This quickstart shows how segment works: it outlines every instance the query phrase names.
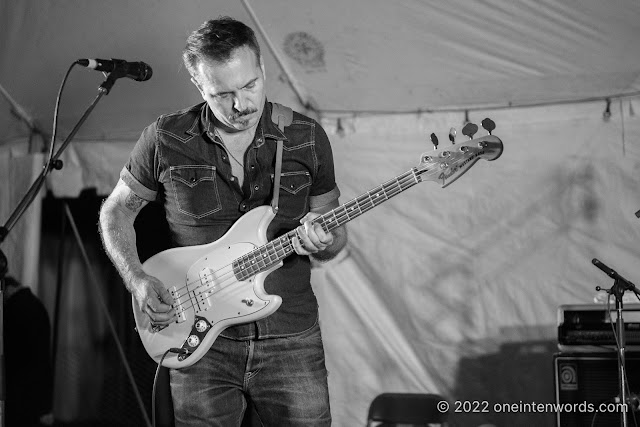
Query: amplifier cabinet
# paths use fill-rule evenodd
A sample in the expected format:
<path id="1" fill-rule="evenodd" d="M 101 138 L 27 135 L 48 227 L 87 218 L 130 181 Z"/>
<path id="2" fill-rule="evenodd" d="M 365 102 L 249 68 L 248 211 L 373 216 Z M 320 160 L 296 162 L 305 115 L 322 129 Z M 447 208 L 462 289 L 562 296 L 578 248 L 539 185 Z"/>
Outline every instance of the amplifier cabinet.
<path id="1" fill-rule="evenodd" d="M 581 305 L 561 305 L 558 309 L 558 340 L 559 346 L 582 346 L 589 345 L 614 347 L 616 343 L 614 331 L 616 326 L 617 313 L 614 306 L 608 307 L 602 304 L 583 304 Z M 626 345 L 640 345 L 640 304 L 628 304 L 624 306 L 623 315 Z"/>
<path id="2" fill-rule="evenodd" d="M 615 407 L 619 392 L 617 353 L 612 351 L 605 353 L 555 353 L 554 359 L 555 395 L 556 404 L 564 409 L 556 413 L 557 427 L 605 427 L 620 426 L 621 422 L 620 410 Z M 627 353 L 625 357 L 628 385 L 632 394 L 640 395 L 640 353 Z M 640 412 L 634 412 L 628 404 L 627 418 L 629 426 L 640 425 Z M 608 408 L 603 408 L 605 412 L 596 412 L 602 403 L 609 403 Z"/>

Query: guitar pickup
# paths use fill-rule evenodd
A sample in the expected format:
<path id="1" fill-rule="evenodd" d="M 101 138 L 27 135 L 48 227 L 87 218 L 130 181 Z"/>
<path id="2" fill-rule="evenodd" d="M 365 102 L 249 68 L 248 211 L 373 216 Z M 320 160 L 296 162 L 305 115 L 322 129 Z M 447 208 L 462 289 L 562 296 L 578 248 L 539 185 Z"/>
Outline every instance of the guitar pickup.
<path id="1" fill-rule="evenodd" d="M 179 323 L 186 321 L 185 309 L 183 305 L 183 297 L 180 292 L 175 286 L 174 286 L 169 289 L 174 301 L 173 307 L 176 312 L 177 318 L 176 322 Z"/>
<path id="2" fill-rule="evenodd" d="M 199 272 L 200 282 L 200 286 L 194 291 L 194 295 L 196 312 L 207 311 L 211 306 L 211 301 L 210 297 L 215 293 L 216 284 L 213 270 L 210 268 L 204 268 Z"/>

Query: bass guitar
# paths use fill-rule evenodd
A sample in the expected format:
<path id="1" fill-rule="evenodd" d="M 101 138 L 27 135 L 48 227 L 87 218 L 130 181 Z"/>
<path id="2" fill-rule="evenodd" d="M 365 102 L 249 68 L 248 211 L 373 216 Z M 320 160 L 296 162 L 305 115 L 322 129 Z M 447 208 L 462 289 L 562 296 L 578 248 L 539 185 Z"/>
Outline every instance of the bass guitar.
<path id="1" fill-rule="evenodd" d="M 270 241 L 266 240 L 266 230 L 275 215 L 271 206 L 261 206 L 246 213 L 218 240 L 209 244 L 169 249 L 156 254 L 143 263 L 143 270 L 163 282 L 172 296 L 178 320 L 160 330 L 154 329 L 147 314 L 140 310 L 134 297 L 132 302 L 136 328 L 145 349 L 152 359 L 168 368 L 182 368 L 194 364 L 203 356 L 223 330 L 232 325 L 255 321 L 270 315 L 278 309 L 282 301 L 280 296 L 267 294 L 263 286 L 266 276 L 282 265 L 282 260 L 294 252 L 292 240 L 296 235 L 295 229 Z M 327 232 L 344 224 L 419 183 L 428 180 L 437 182 L 445 187 L 467 172 L 479 159 L 496 160 L 503 151 L 502 140 L 490 134 L 485 136 L 440 148 L 422 154 L 418 165 L 375 188 L 314 219 Z"/>

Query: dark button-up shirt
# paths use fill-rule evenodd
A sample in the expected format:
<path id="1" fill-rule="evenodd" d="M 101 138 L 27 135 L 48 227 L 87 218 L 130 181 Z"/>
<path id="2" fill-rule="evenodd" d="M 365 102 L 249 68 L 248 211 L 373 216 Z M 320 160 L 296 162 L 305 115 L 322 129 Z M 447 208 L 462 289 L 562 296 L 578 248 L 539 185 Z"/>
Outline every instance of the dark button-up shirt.
<path id="1" fill-rule="evenodd" d="M 256 207 L 270 204 L 273 196 L 273 185 L 277 139 L 283 139 L 282 167 L 277 215 L 270 224 L 266 232 L 268 241 L 301 225 L 299 221 L 309 210 L 335 201 L 340 196 L 335 180 L 332 152 L 326 133 L 315 120 L 294 111 L 292 123 L 282 132 L 271 120 L 272 103 L 266 102 L 256 133 L 244 156 L 244 178 L 242 189 L 233 175 L 230 160 L 222 142 L 216 134 L 211 112 L 205 102 L 184 110 L 162 116 L 144 130 L 119 177 L 142 199 L 163 203 L 173 246 L 203 245 L 218 240 L 245 213 Z M 265 292 L 282 296 L 282 304 L 276 312 L 266 318 L 250 323 L 234 325 L 223 331 L 222 336 L 238 339 L 263 338 L 292 335 L 304 331 L 315 324 L 317 317 L 317 302 L 310 285 L 310 259 L 295 253 L 284 260 L 284 265 L 267 276 L 264 284 Z"/>

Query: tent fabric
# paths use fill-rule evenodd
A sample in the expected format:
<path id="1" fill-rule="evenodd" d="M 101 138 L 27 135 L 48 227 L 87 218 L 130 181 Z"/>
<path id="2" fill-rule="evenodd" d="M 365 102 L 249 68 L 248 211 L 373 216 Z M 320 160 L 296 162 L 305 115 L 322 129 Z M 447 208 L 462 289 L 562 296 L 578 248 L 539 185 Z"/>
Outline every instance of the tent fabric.
<path id="1" fill-rule="evenodd" d="M 296 76 L 300 76 L 312 98 L 322 110 L 359 111 L 407 111 L 482 105 L 503 105 L 555 101 L 626 92 L 634 89 L 639 70 L 637 62 L 640 7 L 635 1 L 610 3 L 591 1 L 503 1 L 469 2 L 462 0 L 444 2 L 426 1 L 388 2 L 379 0 L 363 3 L 338 1 L 306 2 L 298 7 L 306 9 L 302 18 L 291 24 L 291 15 L 279 12 L 288 8 L 287 0 L 255 3 L 255 10 L 275 40 L 284 40 L 285 54 L 294 34 L 298 34 L 300 53 L 292 52 L 288 57 Z M 316 50 L 317 61 L 308 60 Z"/>
<path id="2" fill-rule="evenodd" d="M 67 1 L 45 3 L 29 0 L 2 2 L 0 6 L 0 81 L 13 98 L 45 130 L 50 133 L 56 97 L 64 75 L 73 62 L 81 58 L 113 58 L 145 62 L 153 68 L 153 77 L 147 82 L 138 82 L 125 78 L 118 80 L 108 95 L 103 97 L 75 137 L 74 142 L 130 142 L 136 140 L 144 126 L 161 114 L 183 108 L 201 101 L 199 93 L 190 81 L 181 59 L 181 52 L 188 34 L 210 17 L 230 15 L 249 23 L 251 19 L 240 2 L 190 1 L 188 7 L 181 3 L 158 0 L 101 2 Z M 62 96 L 59 118 L 59 140 L 67 136 L 85 110 L 98 94 L 98 87 L 104 80 L 101 73 L 77 66 L 72 71 Z M 269 71 L 269 95 L 287 105 L 296 102 L 288 86 L 283 80 L 277 65 L 265 46 L 265 66 Z M 24 138 L 28 130 L 8 113 L 0 115 L 0 123 L 4 131 L 0 137 L 0 145 Z M 8 104 L 2 99 L 0 105 Z"/>
<path id="3" fill-rule="evenodd" d="M 60 157 L 64 164 L 63 169 L 51 173 L 47 179 L 47 188 L 59 198 L 70 198 L 77 197 L 83 190 L 90 189 L 100 195 L 105 195 L 109 194 L 117 182 L 121 170 L 134 146 L 134 142 L 98 142 L 88 143 L 80 143 L 70 144 Z"/>
<path id="4" fill-rule="evenodd" d="M 560 304 L 588 304 L 607 299 L 595 287 L 611 288 L 613 281 L 590 262 L 596 257 L 633 282 L 639 257 L 640 220 L 633 214 L 640 208 L 638 182 L 640 122 L 637 116 L 628 116 L 630 103 L 617 104 L 610 121 L 602 121 L 602 103 L 487 112 L 470 118 L 478 124 L 487 115 L 498 124 L 494 133 L 504 141 L 504 154 L 492 163 L 482 160 L 446 189 L 431 181 L 412 188 L 350 222 L 348 255 L 321 270 L 314 270 L 314 288 L 320 300 L 322 326 L 327 347 L 333 410 L 339 425 L 358 425 L 366 416 L 368 405 L 379 392 L 439 392 L 454 401 L 486 401 L 491 405 L 489 413 L 453 413 L 453 425 L 554 425 L 554 413 L 496 413 L 494 403 L 554 403 L 552 357 L 557 350 L 557 315 Z M 460 114 L 425 115 L 408 117 L 360 118 L 343 124 L 344 136 L 331 132 L 343 203 L 419 164 L 420 154 L 430 150 L 427 134 L 433 131 L 444 141 L 450 125 L 463 121 Z M 638 300 L 627 292 L 625 303 Z M 337 128 L 326 123 L 329 132 Z"/>
<path id="5" fill-rule="evenodd" d="M 40 233 L 41 199 L 43 191 L 39 192 L 33 201 L 19 217 L 14 217 L 12 225 L 8 222 L 26 193 L 42 170 L 43 155 L 39 154 L 26 154 L 18 150 L 0 153 L 0 192 L 1 196 L 0 211 L 0 225 L 11 227 L 1 248 L 8 261 L 8 274 L 19 280 L 22 284 L 31 288 L 37 293 L 39 280 L 38 273 L 38 267 L 40 255 Z"/>
<path id="6" fill-rule="evenodd" d="M 156 0 L 97 2 L 28 0 L 0 2 L 0 83 L 47 133 L 61 79 L 70 64 L 78 58 L 115 58 L 146 61 L 155 71 L 147 83 L 123 79 L 102 99 L 63 155 L 64 169 L 52 173 L 47 185 L 56 197 L 75 197 L 89 187 L 106 196 L 142 129 L 160 114 L 201 102 L 179 58 L 187 34 L 210 16 L 231 15 L 260 28 L 270 99 L 318 116 L 331 138 L 343 203 L 417 165 L 421 154 L 431 150 L 431 132 L 446 146 L 450 127 L 460 129 L 467 118 L 476 123 L 491 116 L 506 149 L 494 163 L 482 160 L 445 190 L 433 182 L 422 183 L 348 224 L 350 243 L 340 258 L 313 269 L 313 285 L 318 298 L 328 366 L 334 426 L 364 425 L 368 404 L 381 392 L 425 392 L 442 394 L 452 402 L 470 400 L 503 403 L 554 402 L 552 356 L 557 350 L 557 308 L 562 304 L 593 303 L 597 286 L 611 287 L 611 280 L 590 263 L 596 257 L 632 281 L 640 260 L 637 180 L 640 169 L 640 102 L 639 30 L 640 4 L 636 1 L 491 0 L 480 2 L 383 1 L 267 2 L 168 1 Z M 99 400 L 99 371 L 93 378 L 85 373 L 106 333 L 99 309 L 86 306 L 92 298 L 82 283 L 82 262 L 75 258 L 69 280 L 62 323 L 72 325 L 61 338 L 60 353 L 68 355 L 56 396 L 55 415 L 69 421 L 83 413 L 80 395 L 93 408 Z M 58 140 L 63 141 L 96 94 L 102 74 L 74 67 L 62 97 Z M 553 425 L 554 413 L 497 412 L 453 414 L 453 426 Z M 30 130 L 10 113 L 10 105 L 0 98 L 0 150 L 26 145 Z M 7 216 L 14 202 L 7 194 L 22 191 L 3 166 L 2 213 Z M 53 250 L 43 255 L 40 283 L 53 282 Z M 105 290 L 120 285 L 106 271 L 93 279 Z M 49 289 L 40 293 L 51 308 L 54 297 Z M 2 156 L 3 165 L 19 166 L 16 160 Z M 31 217 L 23 223 L 34 229 L 39 219 Z M 603 119 L 608 97 L 610 119 Z M 73 347 L 83 347 L 75 357 Z"/>
<path id="7" fill-rule="evenodd" d="M 159 0 L 96 2 L 69 0 L 43 3 L 35 0 L 3 2 L 0 6 L 0 83 L 49 132 L 57 92 L 66 69 L 78 58 L 118 58 L 149 63 L 155 72 L 147 83 L 120 79 L 77 134 L 75 141 L 130 141 L 138 136 L 141 126 L 165 112 L 189 106 L 200 99 L 180 61 L 180 53 L 188 33 L 208 18 L 227 14 L 260 27 L 270 97 L 281 103 L 301 108 L 287 78 L 292 77 L 301 88 L 305 102 L 321 111 L 379 111 L 390 112 L 525 104 L 609 96 L 640 91 L 640 70 L 636 58 L 640 56 L 640 4 L 633 0 L 611 2 L 585 1 L 534 0 L 469 2 L 458 0 L 446 2 L 420 1 L 387 2 L 382 0 L 341 2 L 337 0 L 297 2 L 295 6 L 283 0 L 264 2 L 237 1 L 229 2 L 192 0 L 186 4 Z M 63 97 L 60 115 L 60 137 L 67 134 L 93 98 L 101 81 L 100 73 L 82 69 L 73 70 Z M 7 113 L 0 116 L 0 144 L 25 136 L 26 130 Z M 286 65 L 288 74 L 281 69 L 276 58 Z"/>

